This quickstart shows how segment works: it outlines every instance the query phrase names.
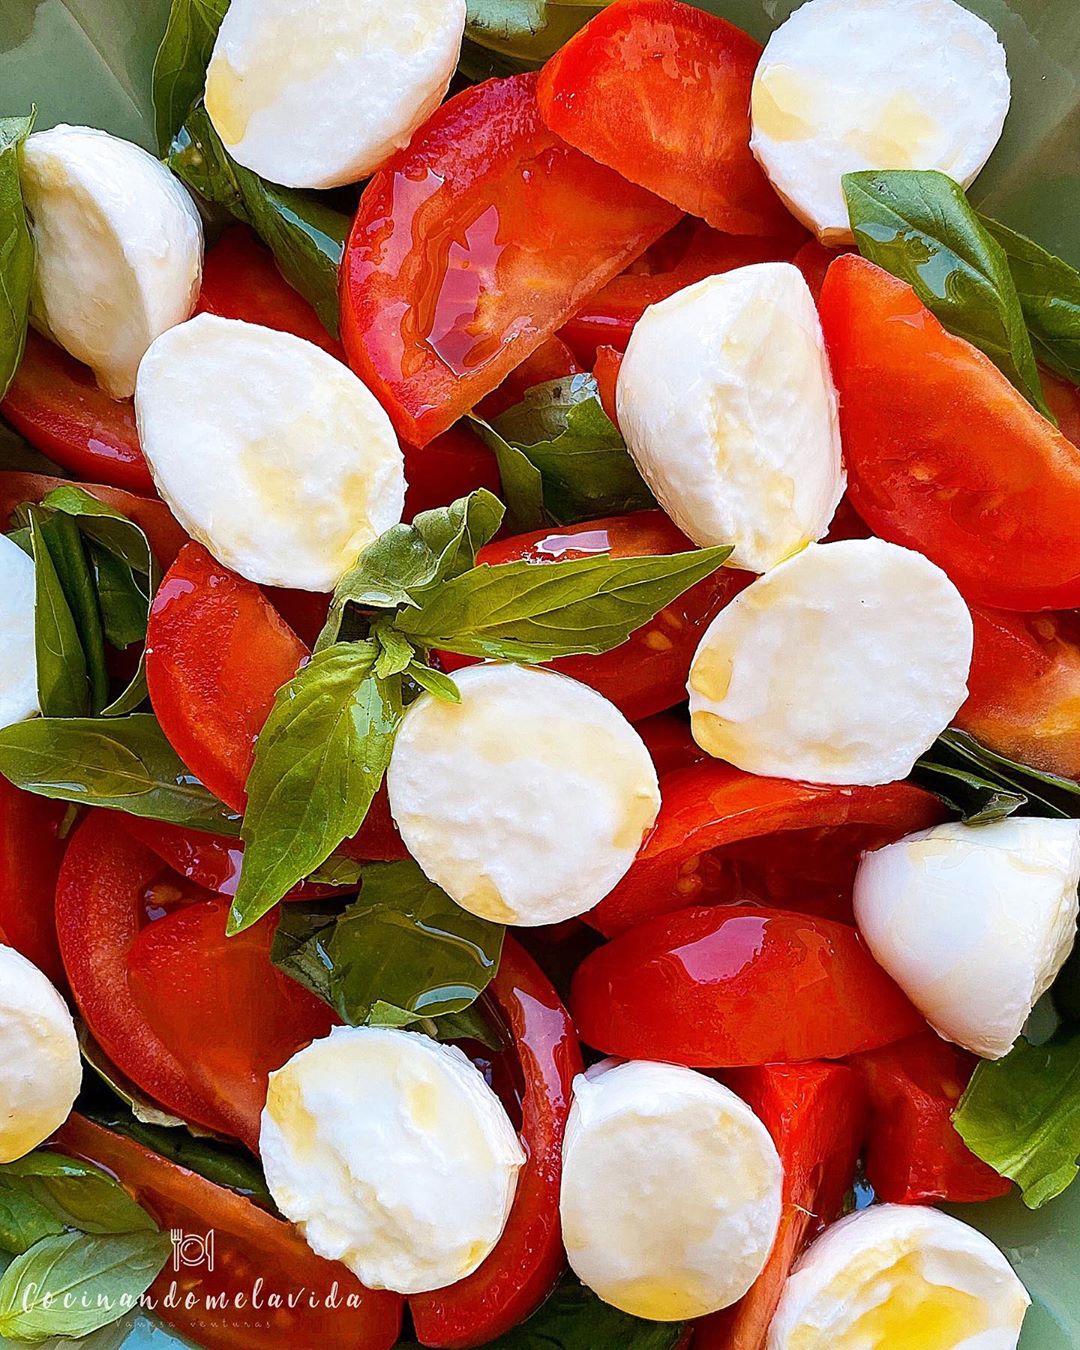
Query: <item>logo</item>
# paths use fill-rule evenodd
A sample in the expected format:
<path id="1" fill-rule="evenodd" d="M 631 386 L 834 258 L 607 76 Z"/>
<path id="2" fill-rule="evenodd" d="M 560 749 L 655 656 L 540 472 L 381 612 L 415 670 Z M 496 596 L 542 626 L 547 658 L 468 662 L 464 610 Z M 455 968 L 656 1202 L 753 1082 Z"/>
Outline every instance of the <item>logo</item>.
<path id="1" fill-rule="evenodd" d="M 187 1234 L 177 1228 L 169 1232 L 173 1249 L 172 1267 L 175 1273 L 185 1269 L 203 1268 L 208 1272 L 214 1272 L 214 1230 L 210 1229 L 204 1234 Z"/>

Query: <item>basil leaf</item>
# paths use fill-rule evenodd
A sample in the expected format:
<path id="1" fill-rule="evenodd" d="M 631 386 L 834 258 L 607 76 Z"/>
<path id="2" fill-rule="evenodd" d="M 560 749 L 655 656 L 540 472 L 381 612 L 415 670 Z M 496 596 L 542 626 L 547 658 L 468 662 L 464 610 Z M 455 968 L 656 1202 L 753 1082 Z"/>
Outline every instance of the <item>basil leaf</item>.
<path id="1" fill-rule="evenodd" d="M 427 599 L 422 610 L 406 610 L 399 616 L 398 626 L 419 644 L 467 655 L 535 662 L 582 653 L 598 654 L 611 650 L 691 587 L 718 569 L 732 550 L 725 546 L 671 555 L 613 558 L 606 555 L 541 565 L 525 561 L 478 567 L 446 582 Z"/>
<path id="2" fill-rule="evenodd" d="M 234 217 L 250 226 L 270 248 L 284 278 L 313 305 L 326 329 L 335 337 L 338 333 L 337 274 L 351 221 L 347 216 L 300 192 L 270 184 L 234 161 L 223 147 L 202 104 L 191 111 L 168 151 L 166 163 L 189 188 L 208 201 L 224 207 Z"/>
<path id="3" fill-rule="evenodd" d="M 172 0 L 167 26 L 153 65 L 153 95 L 156 135 L 160 152 L 164 155 L 190 110 L 203 93 L 206 73 L 218 31 L 228 7 L 229 0 Z"/>
<path id="4" fill-rule="evenodd" d="M 165 1264 L 172 1246 L 167 1234 L 149 1231 L 122 1234 L 88 1235 L 76 1232 L 45 1238 L 15 1259 L 0 1278 L 0 1335 L 30 1341 L 58 1335 L 74 1337 L 87 1334 L 120 1318 L 138 1302 Z"/>
<path id="5" fill-rule="evenodd" d="M 1036 1047 L 1022 1038 L 1003 1060 L 980 1063 L 953 1117 L 956 1129 L 974 1154 L 1020 1186 L 1024 1203 L 1034 1210 L 1063 1192 L 1076 1178 L 1080 1153 L 1080 1033 Z"/>
<path id="6" fill-rule="evenodd" d="M 938 762 L 929 756 L 919 760 L 914 777 L 918 784 L 936 795 L 955 811 L 963 822 L 974 826 L 996 822 L 1006 818 L 1029 804 L 1026 795 L 995 783 L 981 775 Z"/>
<path id="7" fill-rule="evenodd" d="M 408 668 L 415 655 L 415 650 L 412 645 L 392 624 L 384 621 L 373 626 L 371 636 L 378 642 L 379 650 L 375 666 L 375 675 L 382 680 L 400 674 Z"/>
<path id="8" fill-rule="evenodd" d="M 30 543 L 35 566 L 35 647 L 39 708 L 46 717 L 71 718 L 84 716 L 91 711 L 88 662 L 60 572 L 62 566 L 74 588 L 75 552 L 79 555 L 83 571 L 87 571 L 77 530 L 68 521 L 52 521 L 37 508 L 31 508 L 29 514 Z"/>
<path id="9" fill-rule="evenodd" d="M 166 739 L 152 713 L 105 719 L 77 718 L 39 718 L 0 729 L 0 772 L 17 786 L 37 794 L 83 806 L 116 809 L 139 817 L 161 820 L 211 832 L 234 835 L 239 831 L 235 816 L 192 777 Z"/>
<path id="10" fill-rule="evenodd" d="M 408 667 L 406 672 L 409 678 L 422 689 L 443 701 L 457 704 L 461 702 L 460 692 L 456 683 L 450 676 L 414 660 Z"/>
<path id="11" fill-rule="evenodd" d="M 46 1207 L 25 1191 L 0 1185 L 0 1251 L 16 1254 L 26 1251 L 44 1237 L 57 1235 L 66 1231 L 66 1226 Z"/>
<path id="12" fill-rule="evenodd" d="M 367 865 L 361 872 L 361 897 L 342 913 L 328 920 L 323 910 L 301 914 L 295 904 L 284 907 L 272 956 L 279 966 L 329 1004 L 347 1024 L 357 1026 L 368 1023 L 377 1004 L 389 1005 L 410 1021 L 460 1012 L 475 1002 L 495 974 L 500 956 L 505 928 L 466 912 L 428 879 L 413 861 Z"/>
<path id="13" fill-rule="evenodd" d="M 1053 419 L 1044 399 L 1031 342 L 1005 252 L 984 228 L 959 185 L 940 172 L 895 170 L 844 174 L 843 185 L 856 242 L 862 255 L 912 285 L 920 299 L 951 332 L 977 346 L 1046 418 Z"/>
<path id="14" fill-rule="evenodd" d="M 0 1205 L 8 1198 L 21 1195 L 29 1198 L 54 1218 L 60 1230 L 73 1228 L 85 1233 L 123 1233 L 157 1229 L 154 1221 L 112 1176 L 91 1164 L 56 1153 L 36 1151 L 19 1160 L 0 1166 Z"/>
<path id="15" fill-rule="evenodd" d="M 537 66 L 551 56 L 583 26 L 600 9 L 611 0 L 590 0 L 581 4 L 554 3 L 550 0 L 467 0 L 466 39 L 516 61 L 515 69 Z M 510 71 L 497 71 L 493 73 L 514 73 Z"/>
<path id="16" fill-rule="evenodd" d="M 913 776 L 915 781 L 953 806 L 971 823 L 984 823 L 1023 808 L 1026 815 L 1062 818 L 1080 818 L 1080 783 L 1038 770 L 1002 756 L 982 745 L 965 732 L 951 729 L 942 734 L 928 752 L 917 762 Z"/>
<path id="17" fill-rule="evenodd" d="M 50 476 L 61 476 L 65 471 L 34 448 L 0 418 L 0 473 L 7 472 L 32 473 Z M 4 524 L 0 520 L 0 528 Z"/>
<path id="18" fill-rule="evenodd" d="M 119 651 L 145 639 L 147 624 L 148 602 L 146 594 L 136 581 L 132 569 L 100 544 L 91 543 L 88 549 L 105 638 Z"/>
<path id="19" fill-rule="evenodd" d="M 400 678 L 382 681 L 373 673 L 377 652 L 374 642 L 340 644 L 315 655 L 279 693 L 257 742 L 254 765 L 247 783 L 248 803 L 242 829 L 245 846 L 243 866 L 230 917 L 230 932 L 241 931 L 271 909 L 291 887 L 314 871 L 342 841 L 359 830 L 386 771 L 396 730 L 402 714 Z"/>
<path id="20" fill-rule="evenodd" d="M 996 221 L 981 216 L 981 224 L 1004 252 L 1017 292 L 1037 360 L 1074 383 L 1080 383 L 1080 272 L 1032 241 Z"/>
<path id="21" fill-rule="evenodd" d="M 6 394 L 24 351 L 29 312 L 35 253 L 23 202 L 19 173 L 19 160 L 22 147 L 33 126 L 35 114 L 25 117 L 0 117 L 0 399 Z"/>

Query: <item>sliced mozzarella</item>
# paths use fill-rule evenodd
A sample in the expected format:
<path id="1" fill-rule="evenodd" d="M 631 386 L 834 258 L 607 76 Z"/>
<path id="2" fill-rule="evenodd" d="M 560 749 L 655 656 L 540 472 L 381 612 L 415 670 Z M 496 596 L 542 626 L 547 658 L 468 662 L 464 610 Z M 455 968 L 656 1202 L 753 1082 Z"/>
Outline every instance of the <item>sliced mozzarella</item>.
<path id="1" fill-rule="evenodd" d="M 35 570 L 33 560 L 7 536 L 0 535 L 0 727 L 5 727 L 34 715 L 39 712 L 35 638 Z"/>
<path id="2" fill-rule="evenodd" d="M 200 218 L 187 191 L 169 170 L 140 147 L 99 130 L 61 125 L 29 137 L 23 154 L 22 185 L 36 250 L 31 316 L 35 326 L 92 369 L 100 385 L 115 398 L 128 397 L 133 393 L 139 362 L 154 339 L 192 314 L 201 282 L 203 238 Z"/>
<path id="3" fill-rule="evenodd" d="M 254 582 L 321 592 L 330 591 L 366 545 L 401 518 L 405 487 L 402 454 L 388 417 L 369 390 L 347 367 L 310 342 L 286 333 L 205 313 L 167 332 L 152 345 L 139 370 L 135 404 L 141 445 L 160 493 L 183 526 L 221 562 Z"/>
<path id="4" fill-rule="evenodd" d="M 441 102 L 457 65 L 466 16 L 466 0 L 282 0 L 232 0 L 218 33 L 208 70 L 205 97 L 207 112 L 226 147 L 238 162 L 277 183 L 295 187 L 326 188 L 366 178 L 403 145 Z"/>
<path id="5" fill-rule="evenodd" d="M 776 1236 L 781 1209 L 782 1167 L 770 1134 L 745 1103 L 716 1081 L 686 1067 L 634 1061 L 602 1065 L 577 1079 L 564 1143 L 561 1206 L 563 1236 L 570 1264 L 581 1280 L 605 1301 L 634 1316 L 665 1322 L 697 1317 L 731 1305 L 744 1294 L 764 1267 Z"/>
<path id="6" fill-rule="evenodd" d="M 0 945 L 0 1163 L 12 1162 L 30 1152 L 64 1123 L 82 1084 L 81 1057 L 72 1017 L 67 1005 L 43 972 L 11 947 Z"/>
<path id="7" fill-rule="evenodd" d="M 426 694 L 410 707 L 398 732 L 387 778 L 391 809 L 406 846 L 426 874 L 466 910 L 490 920 L 526 926 L 558 922 L 588 911 L 604 897 L 629 869 L 644 836 L 655 821 L 660 802 L 656 772 L 644 743 L 620 712 L 596 691 L 551 671 L 490 663 L 455 672 L 462 702 L 453 705 Z"/>
<path id="8" fill-rule="evenodd" d="M 905 777 L 964 701 L 973 645 L 972 621 L 964 601 L 944 572 L 922 555 L 876 538 L 811 546 L 749 586 L 717 616 L 701 640 L 688 683 L 694 740 L 707 752 L 752 773 L 829 784 L 881 784 Z"/>
<path id="9" fill-rule="evenodd" d="M 758 67 L 752 91 L 752 149 L 777 191 L 793 212 L 828 245 L 853 240 L 841 180 L 844 173 L 877 169 L 939 169 L 966 187 L 982 168 L 1000 137 L 1011 97 L 1005 52 L 991 26 L 953 0 L 809 0 L 772 34 Z"/>
<path id="10" fill-rule="evenodd" d="M 978 1350 L 1015 1350 L 1030 1297 L 1002 1254 L 983 1234 L 936 1210 L 919 1206 L 879 1205 L 850 1216 L 829 1228 L 806 1252 L 787 1281 L 768 1336 L 768 1350 Z"/>
<path id="11" fill-rule="evenodd" d="M 310 1247 L 321 1256 L 342 1261 L 367 1287 L 410 1294 L 441 1288 L 471 1274 L 494 1248 L 505 1226 L 525 1156 L 506 1112 L 478 1069 L 458 1049 L 402 1029 L 337 1027 L 328 1038 L 314 1042 L 272 1075 L 262 1120 L 260 1152 L 269 1188 L 280 1210 L 299 1226 Z"/>
<path id="12" fill-rule="evenodd" d="M 668 514 L 697 545 L 733 544 L 730 565 L 761 573 L 825 534 L 845 487 L 836 399 L 815 304 L 800 271 L 788 263 L 762 263 L 710 277 L 647 309 L 634 329 L 618 378 L 617 401 L 620 424 L 637 466 Z"/>
<path id="13" fill-rule="evenodd" d="M 1009 1052 L 1036 1002 L 1049 987 L 1075 944 L 1080 878 L 1080 821 L 1012 817 L 997 823 L 971 828 L 955 821 L 923 831 L 864 856 L 855 883 L 855 910 L 859 928 L 873 953 L 940 1034 L 986 1058 L 997 1059 Z"/>

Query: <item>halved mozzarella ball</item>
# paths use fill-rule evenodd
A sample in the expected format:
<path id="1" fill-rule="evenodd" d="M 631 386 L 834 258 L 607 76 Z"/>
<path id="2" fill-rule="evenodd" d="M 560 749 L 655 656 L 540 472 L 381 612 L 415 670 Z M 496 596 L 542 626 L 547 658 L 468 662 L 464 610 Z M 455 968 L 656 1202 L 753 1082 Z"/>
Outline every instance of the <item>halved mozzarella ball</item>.
<path id="1" fill-rule="evenodd" d="M 864 856 L 855 879 L 855 912 L 860 931 L 877 960 L 894 978 L 939 1034 L 988 1059 L 1000 1058 L 1010 1051 L 1037 1000 L 1050 986 L 1075 944 L 1080 878 L 1080 821 L 1013 817 L 977 828 L 953 822 L 922 831 Z"/>
<path id="2" fill-rule="evenodd" d="M 829 1228 L 806 1252 L 787 1281 L 768 1335 L 768 1350 L 1000 1350 L 1015 1350 L 1030 1297 L 1003 1255 L 984 1235 L 935 1209 L 919 1206 L 881 1205 L 856 1213 Z"/>
<path id="3" fill-rule="evenodd" d="M 369 390 L 347 367 L 315 345 L 290 334 L 205 313 L 167 332 L 152 345 L 140 367 L 135 402 L 140 441 L 158 490 L 184 528 L 224 564 L 253 582 L 319 592 L 331 591 L 367 543 L 401 519 L 405 489 L 402 453 L 387 415 Z"/>
<path id="4" fill-rule="evenodd" d="M 783 1171 L 770 1134 L 746 1104 L 721 1084 L 691 1069 L 662 1063 L 632 1061 L 600 1066 L 577 1079 L 564 1142 L 561 1211 L 564 1244 L 573 1270 L 601 1299 L 634 1316 L 663 1322 L 701 1316 L 731 1305 L 745 1293 L 766 1264 L 776 1236 L 781 1211 Z"/>
<path id="5" fill-rule="evenodd" d="M 268 1185 L 281 1212 L 298 1225 L 309 1246 L 319 1255 L 343 1262 L 367 1287 L 411 1294 L 444 1287 L 470 1275 L 495 1247 L 506 1224 L 525 1154 L 504 1108 L 480 1072 L 460 1050 L 412 1032 L 386 1028 L 341 1028 L 294 1055 L 284 1067 L 271 1075 L 261 1128 L 260 1151 Z"/>
<path id="6" fill-rule="evenodd" d="M 490 662 L 454 673 L 462 702 L 453 705 L 425 694 L 409 708 L 398 732 L 387 777 L 391 810 L 406 846 L 426 874 L 466 910 L 490 920 L 525 926 L 554 923 L 582 914 L 599 902 L 625 874 L 660 808 L 656 771 L 642 739 L 614 705 L 592 689 L 551 671 Z"/>
<path id="7" fill-rule="evenodd" d="M 973 626 L 967 606 L 946 574 L 922 555 L 876 538 L 811 546 L 753 583 L 720 613 L 703 636 L 691 668 L 688 685 L 693 736 L 705 751 L 754 774 L 829 784 L 881 784 L 904 778 L 964 702 L 973 644 Z"/>
<path id="8" fill-rule="evenodd" d="M 458 62 L 466 15 L 466 0 L 241 0 L 232 0 L 218 33 L 207 74 L 205 106 L 215 128 L 231 155 L 241 164 L 276 183 L 294 187 L 325 188 L 359 180 L 375 171 L 398 149 L 408 144 L 414 132 L 441 103 Z"/>
<path id="9" fill-rule="evenodd" d="M 4 535 L 0 535 L 0 728 L 29 718 L 39 712 L 35 636 L 35 569 L 33 561 L 18 545 Z"/>
<path id="10" fill-rule="evenodd" d="M 795 215 L 829 245 L 853 239 L 841 180 L 844 173 L 878 169 L 938 169 L 966 187 L 987 161 L 1001 134 L 1011 96 L 1005 52 L 991 26 L 953 0 L 808 0 L 771 35 L 758 66 L 752 90 L 752 149 L 773 185 Z"/>
<path id="11" fill-rule="evenodd" d="M 185 188 L 164 165 L 138 146 L 95 129 L 62 125 L 30 136 L 22 153 L 22 187 L 36 249 L 31 315 L 34 325 L 94 371 L 99 384 L 116 399 L 132 395 L 140 360 L 154 339 L 192 314 L 201 283 L 203 240 L 200 217 Z"/>
<path id="12" fill-rule="evenodd" d="M 661 504 L 684 533 L 700 546 L 733 545 L 730 565 L 762 573 L 825 534 L 845 487 L 836 398 L 814 300 L 799 270 L 788 263 L 762 263 L 710 277 L 647 309 L 634 329 L 618 376 L 617 399 L 619 421 L 636 464 Z"/>
<path id="13" fill-rule="evenodd" d="M 81 1085 L 82 1073 L 80 1051 L 71 1013 L 62 997 L 39 969 L 11 947 L 0 945 L 0 1163 L 12 1162 L 33 1150 L 63 1124 L 70 1112 Z"/>

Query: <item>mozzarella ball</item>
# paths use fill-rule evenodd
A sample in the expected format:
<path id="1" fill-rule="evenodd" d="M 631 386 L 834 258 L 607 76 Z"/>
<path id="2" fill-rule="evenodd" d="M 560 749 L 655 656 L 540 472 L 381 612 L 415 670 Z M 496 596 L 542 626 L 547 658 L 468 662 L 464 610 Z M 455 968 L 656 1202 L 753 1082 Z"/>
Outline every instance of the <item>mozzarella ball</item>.
<path id="1" fill-rule="evenodd" d="M 395 151 L 407 145 L 415 131 L 441 103 L 458 62 L 467 13 L 464 0 L 286 0 L 232 0 L 217 36 L 207 74 L 205 106 L 219 136 L 236 161 L 273 182 L 294 187 L 325 188 L 357 181 L 378 169 Z"/>
<path id="2" fill-rule="evenodd" d="M 135 402 L 140 442 L 159 492 L 181 524 L 223 564 L 256 583 L 320 592 L 331 591 L 367 544 L 402 518 L 405 488 L 403 457 L 388 417 L 366 386 L 344 365 L 317 346 L 294 335 L 204 313 L 167 332 L 151 346 L 139 370 Z"/>
<path id="3" fill-rule="evenodd" d="M 733 1304 L 747 1291 L 766 1263 L 776 1236 L 781 1211 L 783 1175 L 780 1159 L 768 1131 L 744 1102 L 716 1081 L 691 1069 L 662 1063 L 635 1061 L 601 1066 L 577 1078 L 564 1142 L 561 1211 L 564 1242 L 573 1271 L 603 1300 L 632 1315 L 662 1322 L 701 1316 Z"/>
<path id="4" fill-rule="evenodd" d="M 8 537 L 0 534 L 0 728 L 30 718 L 39 711 L 35 635 L 35 567 L 31 558 Z"/>
<path id="5" fill-rule="evenodd" d="M 939 1034 L 988 1059 L 998 1059 L 1010 1051 L 1037 1000 L 1047 991 L 1071 951 L 1076 935 L 1080 878 L 1080 821 L 1013 817 L 975 828 L 955 821 L 917 833 L 862 857 L 855 884 L 855 913 L 861 933 L 879 963 L 891 974 Z"/>
<path id="6" fill-rule="evenodd" d="M 973 644 L 973 625 L 965 602 L 944 572 L 920 554 L 878 539 L 859 539 L 812 546 L 753 583 L 719 614 L 703 636 L 691 667 L 688 686 L 694 740 L 710 754 L 755 774 L 827 784 L 881 784 L 904 778 L 964 702 Z"/>
<path id="7" fill-rule="evenodd" d="M 634 329 L 618 376 L 617 397 L 619 421 L 636 464 L 660 503 L 684 533 L 700 546 L 733 545 L 730 565 L 762 573 L 825 534 L 845 487 L 836 398 L 815 303 L 799 269 L 787 263 L 762 263 L 710 277 L 647 309 Z"/>
<path id="8" fill-rule="evenodd" d="M 339 1028 L 294 1055 L 283 1068 L 272 1074 L 261 1125 L 260 1152 L 269 1188 L 281 1212 L 298 1225 L 310 1248 L 322 1257 L 343 1262 L 367 1287 L 411 1294 L 444 1287 L 472 1273 L 493 1250 L 507 1221 L 525 1155 L 505 1110 L 479 1071 L 460 1050 L 417 1033 L 387 1028 Z"/>
<path id="9" fill-rule="evenodd" d="M 409 708 L 398 732 L 387 777 L 390 808 L 407 848 L 430 879 L 469 912 L 494 921 L 526 926 L 554 923 L 582 914 L 599 902 L 625 874 L 659 811 L 660 799 L 656 770 L 641 738 L 614 705 L 592 689 L 551 671 L 489 662 L 454 673 L 462 701 L 455 705 L 425 694 Z"/>
<path id="10" fill-rule="evenodd" d="M 1005 52 L 991 26 L 953 0 L 809 0 L 772 34 L 758 66 L 752 90 L 752 149 L 773 185 L 795 215 L 827 245 L 853 240 L 841 179 L 844 173 L 878 169 L 941 170 L 965 187 L 975 178 L 999 140 L 1011 98 Z"/>
<path id="11" fill-rule="evenodd" d="M 9 1163 L 32 1151 L 64 1123 L 80 1090 L 82 1074 L 80 1051 L 72 1017 L 65 1001 L 41 971 L 11 947 L 0 945 L 0 1150 L 0 1163 Z"/>
<path id="12" fill-rule="evenodd" d="M 140 361 L 154 339 L 192 314 L 201 284 L 203 241 L 201 220 L 187 191 L 166 167 L 138 146 L 95 129 L 63 125 L 29 136 L 22 156 L 22 187 L 37 252 L 30 315 L 36 327 L 93 370 L 100 386 L 116 399 L 132 395 Z"/>
<path id="13" fill-rule="evenodd" d="M 1015 1350 L 1030 1298 L 1003 1254 L 979 1232 L 937 1210 L 922 1206 L 880 1205 L 854 1214 L 832 1226 L 806 1251 L 786 1283 L 768 1335 L 768 1350 L 972 1350 Z"/>

